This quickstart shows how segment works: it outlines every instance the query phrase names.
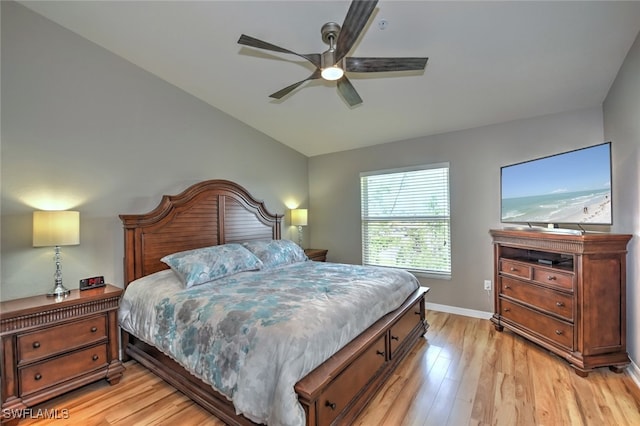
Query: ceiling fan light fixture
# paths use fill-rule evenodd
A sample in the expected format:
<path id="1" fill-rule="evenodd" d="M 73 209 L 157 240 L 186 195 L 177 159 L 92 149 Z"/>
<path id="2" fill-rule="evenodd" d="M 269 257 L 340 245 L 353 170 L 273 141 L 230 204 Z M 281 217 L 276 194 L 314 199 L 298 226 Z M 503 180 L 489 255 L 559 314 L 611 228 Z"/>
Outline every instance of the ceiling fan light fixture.
<path id="1" fill-rule="evenodd" d="M 339 67 L 335 66 L 333 66 L 322 69 L 321 74 L 322 78 L 329 81 L 333 81 L 338 80 L 343 77 L 344 73 L 343 69 Z"/>

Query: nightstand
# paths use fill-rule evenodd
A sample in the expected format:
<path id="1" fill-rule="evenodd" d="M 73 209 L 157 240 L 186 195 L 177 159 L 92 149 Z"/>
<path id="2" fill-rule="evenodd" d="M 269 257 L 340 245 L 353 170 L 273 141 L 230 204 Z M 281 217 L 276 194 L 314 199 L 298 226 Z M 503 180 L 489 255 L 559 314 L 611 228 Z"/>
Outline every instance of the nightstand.
<path id="1" fill-rule="evenodd" d="M 2 402 L 2 423 L 17 423 L 22 410 L 89 383 L 105 378 L 113 385 L 121 379 L 124 369 L 119 357 L 117 311 L 122 289 L 109 285 L 84 291 L 72 290 L 69 296 L 61 300 L 43 295 L 7 301 L 0 303 L 0 335 L 3 350 L 0 354 Z"/>
<path id="2" fill-rule="evenodd" d="M 313 261 L 317 261 L 324 262 L 326 261 L 326 257 L 328 250 L 326 249 L 305 249 L 304 251 L 308 258 Z"/>

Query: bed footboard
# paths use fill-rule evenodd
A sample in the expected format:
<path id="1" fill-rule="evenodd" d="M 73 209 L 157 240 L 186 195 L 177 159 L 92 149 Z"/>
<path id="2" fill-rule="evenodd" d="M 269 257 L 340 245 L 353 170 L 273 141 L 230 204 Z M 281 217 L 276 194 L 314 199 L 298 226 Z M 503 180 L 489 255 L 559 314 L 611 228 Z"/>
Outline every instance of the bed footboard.
<path id="1" fill-rule="evenodd" d="M 373 397 L 402 360 L 416 344 L 427 329 L 425 318 L 425 296 L 429 288 L 420 288 L 397 310 L 382 318 L 358 337 L 296 384 L 295 389 L 301 403 L 305 410 L 308 426 L 314 426 L 334 424 L 350 424 Z"/>

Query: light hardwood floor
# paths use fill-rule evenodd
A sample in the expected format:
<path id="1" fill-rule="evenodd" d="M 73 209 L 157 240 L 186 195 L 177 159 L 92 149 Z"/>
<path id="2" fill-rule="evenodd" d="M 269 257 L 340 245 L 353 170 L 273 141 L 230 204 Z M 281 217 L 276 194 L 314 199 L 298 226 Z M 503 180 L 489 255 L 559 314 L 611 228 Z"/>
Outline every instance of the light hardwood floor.
<path id="1" fill-rule="evenodd" d="M 507 425 L 511 426 L 544 425 L 640 425 L 640 390 L 627 374 L 616 374 L 605 368 L 598 369 L 586 378 L 578 377 L 565 361 L 509 332 L 498 333 L 489 321 L 431 311 L 427 314 L 430 326 L 425 339 L 417 346 L 357 420 L 356 425 L 452 425 Z M 19 425 L 65 424 L 103 425 L 223 425 L 180 393 L 135 362 L 129 362 L 122 381 L 118 385 L 110 386 L 104 381 L 87 386 L 34 408 L 34 415 L 37 409 L 57 409 L 60 415 L 66 408 L 69 418 L 52 421 L 24 419 Z"/>

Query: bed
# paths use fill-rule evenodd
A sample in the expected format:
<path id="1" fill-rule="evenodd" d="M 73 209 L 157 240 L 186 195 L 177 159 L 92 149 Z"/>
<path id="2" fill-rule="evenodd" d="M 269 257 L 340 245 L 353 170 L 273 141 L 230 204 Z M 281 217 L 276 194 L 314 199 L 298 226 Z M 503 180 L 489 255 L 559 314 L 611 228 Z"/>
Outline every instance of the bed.
<path id="1" fill-rule="evenodd" d="M 270 424 L 304 424 L 308 425 L 347 424 L 355 418 L 427 330 L 424 305 L 427 289 L 406 280 L 401 271 L 308 261 L 295 252 L 295 261 L 267 268 L 268 261 L 259 266 L 242 261 L 245 268 L 214 281 L 193 287 L 180 286 L 178 267 L 169 261 L 175 253 L 231 250 L 244 255 L 244 247 L 259 255 L 256 247 L 284 247 L 291 253 L 290 241 L 280 240 L 282 215 L 273 214 L 238 184 L 223 180 L 207 180 L 193 185 L 178 195 L 164 197 L 152 212 L 136 215 L 121 215 L 125 237 L 125 293 L 121 307 L 122 344 L 125 360 L 132 357 L 226 423 L 231 425 Z M 215 317 L 228 321 L 231 315 L 251 317 L 254 323 L 226 328 L 235 330 L 218 339 L 227 342 L 225 363 L 242 364 L 239 368 L 219 373 L 206 343 L 197 348 L 185 343 L 184 335 L 203 332 L 188 321 L 192 318 Z M 279 311 L 270 311 L 249 301 L 222 299 L 231 291 L 234 298 L 247 290 L 239 284 L 248 285 L 255 301 L 272 300 L 274 305 L 287 305 Z M 270 381 L 254 371 L 262 365 L 262 371 L 275 371 L 274 395 L 258 387 Z M 263 407 L 247 409 L 242 387 L 249 386 Z M 386 289 L 387 298 L 375 293 L 373 280 L 392 280 L 393 290 Z M 155 309 L 159 319 L 133 316 L 141 312 L 144 303 Z M 165 318 L 175 311 L 175 318 L 188 318 L 178 325 L 167 325 Z M 187 351 L 190 362 L 170 351 L 175 345 Z M 273 324 L 281 321 L 282 312 L 288 321 L 281 332 Z M 364 299 L 364 293 L 371 293 L 374 300 L 391 299 L 377 304 Z M 142 295 L 147 302 L 132 302 L 135 293 Z M 316 354 L 302 360 L 296 351 Z M 270 368 L 263 367 L 277 358 L 282 363 Z M 152 323 L 163 331 L 144 329 Z M 213 299 L 226 301 L 214 308 Z M 258 343 L 246 343 L 250 334 Z M 365 292 L 349 294 L 362 286 Z M 277 336 L 284 336 L 281 343 L 275 343 Z M 349 318 L 345 324 L 334 318 Z M 257 361 L 264 352 L 269 357 Z M 207 310 L 193 308 L 207 305 Z M 144 324 L 140 329 L 131 324 Z"/>

